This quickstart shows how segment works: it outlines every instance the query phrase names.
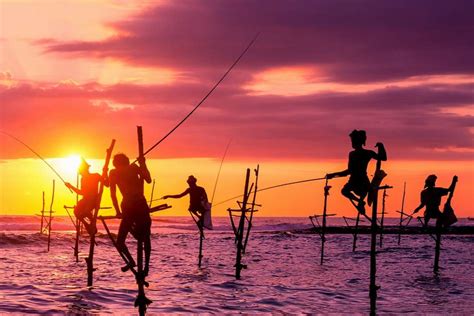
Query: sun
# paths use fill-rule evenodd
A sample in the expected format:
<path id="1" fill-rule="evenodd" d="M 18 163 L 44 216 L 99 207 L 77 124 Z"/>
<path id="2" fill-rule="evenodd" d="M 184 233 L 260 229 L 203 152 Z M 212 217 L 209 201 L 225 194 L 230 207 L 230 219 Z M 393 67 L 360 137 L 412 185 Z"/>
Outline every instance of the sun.
<path id="1" fill-rule="evenodd" d="M 66 157 L 62 159 L 61 164 L 62 169 L 68 174 L 71 175 L 76 175 L 77 173 L 78 168 L 81 162 L 81 157 L 78 155 L 74 154 Z"/>

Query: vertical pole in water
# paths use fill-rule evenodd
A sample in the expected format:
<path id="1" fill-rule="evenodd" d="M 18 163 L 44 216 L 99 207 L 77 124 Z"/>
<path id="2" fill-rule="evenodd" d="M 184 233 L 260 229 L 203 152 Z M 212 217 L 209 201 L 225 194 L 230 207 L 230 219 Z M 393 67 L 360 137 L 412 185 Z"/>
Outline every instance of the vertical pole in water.
<path id="1" fill-rule="evenodd" d="M 441 236 L 442 224 L 440 219 L 437 219 L 436 226 L 436 242 L 435 249 L 434 268 L 434 273 L 437 273 L 439 270 L 440 247 L 441 245 Z"/>
<path id="2" fill-rule="evenodd" d="M 241 263 L 243 247 L 243 237 L 245 222 L 245 215 L 247 206 L 248 194 L 248 190 L 250 174 L 250 169 L 247 169 L 246 176 L 244 191 L 243 200 L 241 208 L 242 211 L 237 232 L 238 233 L 237 240 L 237 247 L 236 266 L 235 264 L 236 270 L 236 279 L 240 279 L 240 275 L 242 267 L 243 267 Z"/>
<path id="3" fill-rule="evenodd" d="M 93 286 L 93 272 L 96 270 L 93 266 L 93 261 L 95 245 L 95 238 L 97 231 L 97 219 L 100 208 L 101 199 L 104 188 L 104 183 L 100 182 L 97 198 L 97 201 L 95 206 L 94 211 L 93 217 L 90 224 L 91 228 L 90 236 L 89 255 L 85 260 L 87 264 L 87 275 L 88 273 L 87 282 L 87 286 Z M 115 139 L 112 139 L 110 146 L 106 151 L 106 156 L 102 172 L 102 177 L 107 176 L 108 172 L 108 168 L 111 156 L 115 143 Z"/>
<path id="4" fill-rule="evenodd" d="M 151 192 L 149 206 L 151 209 L 152 205 L 154 192 L 155 184 L 155 179 L 153 179 L 152 187 Z"/>
<path id="5" fill-rule="evenodd" d="M 49 213 L 49 217 L 48 232 L 48 249 L 47 247 L 48 253 L 50 249 L 51 233 L 52 219 L 52 215 L 53 209 L 52 211 L 54 201 L 55 189 L 55 180 L 53 180 L 52 195 L 52 196 Z"/>
<path id="6" fill-rule="evenodd" d="M 355 252 L 357 243 L 357 239 L 359 223 L 360 219 L 360 213 L 358 212 L 357 214 L 355 226 L 355 230 L 353 236 L 353 247 L 352 251 Z"/>
<path id="7" fill-rule="evenodd" d="M 42 202 L 41 219 L 41 223 L 40 234 L 43 234 L 44 217 L 45 205 L 45 193 L 43 190 L 42 195 Z"/>
<path id="8" fill-rule="evenodd" d="M 400 245 L 401 241 L 401 232 L 403 219 L 404 209 L 405 196 L 406 190 L 406 182 L 404 182 L 404 188 L 403 190 L 402 201 L 400 215 L 399 229 L 398 240 L 398 245 Z"/>
<path id="9" fill-rule="evenodd" d="M 243 253 L 245 254 L 246 249 L 249 238 L 250 231 L 252 227 L 253 215 L 255 210 L 256 196 L 256 195 L 258 191 L 258 185 L 259 169 L 259 165 L 256 166 L 258 167 L 254 170 L 255 172 L 255 185 L 253 198 L 251 212 L 249 218 L 249 222 L 244 244 L 243 245 Z M 250 191 L 249 194 L 250 196 Z"/>
<path id="10" fill-rule="evenodd" d="M 370 314 L 375 316 L 376 312 L 377 289 L 379 288 L 376 284 L 376 272 L 377 266 L 376 255 L 377 233 L 377 215 L 378 193 L 379 187 L 384 175 L 381 174 L 381 160 L 378 159 L 377 162 L 373 180 L 372 183 L 373 196 L 372 207 L 371 230 L 371 241 L 370 264 L 370 283 L 369 287 L 370 305 Z M 381 181 L 373 181 L 376 179 Z"/>
<path id="11" fill-rule="evenodd" d="M 386 191 L 388 189 L 384 188 L 383 192 L 382 207 L 380 226 L 380 236 L 379 245 L 382 249 L 383 245 L 383 233 L 384 217 L 385 213 L 386 197 L 387 196 Z"/>
<path id="12" fill-rule="evenodd" d="M 144 289 L 144 281 L 145 277 L 143 271 L 143 243 L 144 243 L 142 234 L 139 231 L 137 241 L 137 273 L 136 280 L 138 287 L 138 294 L 135 306 L 138 306 L 139 310 L 139 315 L 141 316 L 145 315 L 146 311 L 147 305 Z M 137 126 L 138 148 L 139 158 L 143 157 L 144 148 L 143 143 L 143 137 L 142 126 Z"/>
<path id="13" fill-rule="evenodd" d="M 328 185 L 328 178 L 326 178 L 324 190 L 324 196 L 323 215 L 322 223 L 321 236 L 321 255 L 320 262 L 321 266 L 323 264 L 324 256 L 325 237 L 326 220 L 327 212 L 327 198 L 329 194 L 329 190 L 330 188 Z"/>
<path id="14" fill-rule="evenodd" d="M 203 240 L 204 236 L 203 229 L 204 229 L 203 227 L 199 227 L 200 235 L 199 253 L 198 263 L 198 267 L 201 268 L 202 259 L 203 255 L 202 254 Z M 198 225 L 200 225 L 202 224 L 198 222 Z"/>
<path id="15" fill-rule="evenodd" d="M 76 259 L 76 262 L 79 262 L 79 251 L 78 246 L 79 248 L 80 229 L 81 222 L 76 217 L 76 234 L 74 251 L 74 255 Z M 80 187 L 79 186 L 79 174 L 77 174 L 76 181 L 76 188 Z M 76 206 L 77 208 L 78 200 L 78 195 L 76 192 Z"/>

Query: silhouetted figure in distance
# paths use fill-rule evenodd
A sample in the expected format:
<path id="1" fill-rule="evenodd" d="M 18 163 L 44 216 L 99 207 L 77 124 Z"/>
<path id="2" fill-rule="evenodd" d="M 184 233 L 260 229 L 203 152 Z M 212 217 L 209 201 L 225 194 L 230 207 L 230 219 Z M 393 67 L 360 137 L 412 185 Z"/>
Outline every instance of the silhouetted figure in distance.
<path id="1" fill-rule="evenodd" d="M 364 148 L 367 139 L 365 130 L 354 130 L 349 134 L 354 150 L 349 153 L 348 169 L 340 172 L 326 174 L 326 178 L 330 179 L 336 177 L 341 177 L 350 176 L 348 182 L 341 191 L 344 196 L 348 198 L 361 214 L 365 214 L 365 204 L 364 200 L 371 188 L 371 183 L 367 174 L 367 168 L 371 159 L 386 161 L 387 157 L 383 143 L 377 143 L 378 153 Z"/>
<path id="2" fill-rule="evenodd" d="M 433 174 L 427 177 L 425 181 L 424 189 L 421 193 L 420 199 L 421 201 L 420 205 L 412 212 L 415 214 L 424 207 L 426 207 L 424 214 L 424 220 L 423 224 L 427 228 L 430 218 L 437 218 L 436 226 L 440 226 L 443 219 L 443 214 L 440 209 L 441 198 L 454 190 L 455 183 L 458 178 L 455 176 L 451 185 L 449 188 L 436 187 L 437 176 Z"/>
<path id="3" fill-rule="evenodd" d="M 144 195 L 144 181 L 150 184 L 151 180 L 150 173 L 147 168 L 144 157 L 138 158 L 138 165 L 134 164 L 130 164 L 129 158 L 123 154 L 116 154 L 113 159 L 113 164 L 116 169 L 111 170 L 109 175 L 110 187 L 112 201 L 118 217 L 122 217 L 118 232 L 117 241 L 117 245 L 120 251 L 127 257 L 129 264 L 121 269 L 125 271 L 132 267 L 137 266 L 125 243 L 127 235 L 130 232 L 136 239 L 144 242 L 145 258 L 144 276 L 148 275 L 151 250 L 151 219 L 148 204 Z M 117 185 L 123 197 L 120 208 L 117 200 L 116 191 Z"/>
<path id="4" fill-rule="evenodd" d="M 199 218 L 198 223 L 200 230 L 203 226 L 203 215 L 207 210 L 205 206 L 208 202 L 207 194 L 204 188 L 196 185 L 197 179 L 193 175 L 189 175 L 187 182 L 189 186 L 183 193 L 175 195 L 166 195 L 162 197 L 164 199 L 173 198 L 177 199 L 183 197 L 188 194 L 190 195 L 190 204 L 188 210 L 194 214 Z"/>
<path id="5" fill-rule="evenodd" d="M 81 157 L 81 162 L 78 168 L 78 172 L 81 177 L 80 189 L 67 182 L 65 184 L 68 188 L 72 190 L 77 194 L 82 196 L 82 199 L 80 199 L 74 209 L 74 213 L 76 217 L 85 227 L 89 234 L 94 234 L 96 230 L 93 219 L 93 210 L 97 207 L 99 182 L 104 182 L 105 186 L 109 184 L 97 173 L 90 173 L 89 171 L 90 165 Z"/>

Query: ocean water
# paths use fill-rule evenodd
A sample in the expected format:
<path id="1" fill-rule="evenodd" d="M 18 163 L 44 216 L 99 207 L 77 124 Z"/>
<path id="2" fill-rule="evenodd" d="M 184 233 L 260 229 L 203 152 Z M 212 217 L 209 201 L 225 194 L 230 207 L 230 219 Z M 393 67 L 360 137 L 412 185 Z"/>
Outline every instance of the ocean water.
<path id="1" fill-rule="evenodd" d="M 301 232 L 311 226 L 307 218 L 256 218 L 243 263 L 249 266 L 242 271 L 242 280 L 236 280 L 234 276 L 236 251 L 228 218 L 214 218 L 215 230 L 207 233 L 204 243 L 203 268 L 197 268 L 199 235 L 191 218 L 171 218 L 155 217 L 153 223 L 151 270 L 147 279 L 151 286 L 146 289 L 147 297 L 154 301 L 148 308 L 149 315 L 167 313 L 311 313 L 368 314 L 369 258 L 370 236 L 359 235 L 358 251 L 352 252 L 352 235 L 328 235 L 326 245 L 326 259 L 323 266 L 319 264 L 321 242 L 319 236 Z M 1 216 L 0 224 L 0 314 L 14 313 L 75 314 L 137 314 L 133 305 L 138 289 L 132 274 L 120 272 L 123 262 L 100 227 L 95 256 L 94 287 L 86 287 L 86 265 L 84 259 L 89 248 L 86 236 L 80 242 L 80 259 L 78 263 L 73 256 L 74 234 L 68 217 L 54 219 L 50 253 L 46 251 L 48 238 L 39 234 L 39 219 L 34 217 L 11 217 Z M 380 314 L 408 313 L 423 314 L 449 314 L 468 315 L 474 313 L 474 236 L 444 236 L 440 262 L 442 268 L 437 276 L 433 272 L 434 241 L 427 235 L 403 236 L 401 246 L 397 245 L 397 236 L 385 235 L 383 248 L 379 249 L 377 279 L 380 286 L 377 310 Z M 342 225 L 342 219 L 332 218 L 328 225 Z M 472 225 L 472 221 L 461 221 L 457 225 Z M 117 222 L 111 221 L 111 229 L 116 232 Z M 133 249 L 135 244 L 129 236 L 128 245 Z M 396 219 L 388 219 L 388 224 L 395 223 Z"/>

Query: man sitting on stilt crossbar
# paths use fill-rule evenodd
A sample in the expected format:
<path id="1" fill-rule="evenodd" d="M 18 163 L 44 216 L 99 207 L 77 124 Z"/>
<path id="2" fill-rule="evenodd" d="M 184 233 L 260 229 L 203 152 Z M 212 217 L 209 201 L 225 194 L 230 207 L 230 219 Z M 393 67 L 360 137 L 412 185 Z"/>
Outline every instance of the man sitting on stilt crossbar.
<path id="1" fill-rule="evenodd" d="M 326 175 L 329 180 L 335 177 L 341 177 L 350 176 L 348 183 L 343 188 L 341 191 L 344 196 L 349 199 L 351 203 L 355 206 L 359 213 L 367 217 L 365 213 L 365 198 L 371 189 L 371 182 L 368 177 L 367 172 L 368 165 L 371 159 L 386 161 L 387 157 L 383 143 L 377 143 L 378 153 L 364 148 L 367 139 L 365 130 L 353 130 L 350 135 L 352 146 L 355 149 L 349 153 L 348 169 L 340 172 L 330 173 Z"/>
<path id="2" fill-rule="evenodd" d="M 135 164 L 130 164 L 129 158 L 123 154 L 116 154 L 113 159 L 113 164 L 116 169 L 111 170 L 109 177 L 111 196 L 113 204 L 118 216 L 122 217 L 117 237 L 117 244 L 118 250 L 124 254 L 129 263 L 121 271 L 125 271 L 137 265 L 136 264 L 125 243 L 127 235 L 130 232 L 134 238 L 144 243 L 145 257 L 145 265 L 142 273 L 147 277 L 149 270 L 149 265 L 151 250 L 151 219 L 148 204 L 144 195 L 144 181 L 150 184 L 151 180 L 150 173 L 147 168 L 144 156 L 138 159 L 138 166 Z M 123 199 L 120 208 L 117 200 L 116 191 L 117 185 L 122 195 Z"/>
<path id="3" fill-rule="evenodd" d="M 93 218 L 93 211 L 97 204 L 99 188 L 99 182 L 103 182 L 105 186 L 108 186 L 107 180 L 97 173 L 90 173 L 89 171 L 90 165 L 81 157 L 81 162 L 78 168 L 78 172 L 81 177 L 81 182 L 80 189 L 65 181 L 66 186 L 77 194 L 83 196 L 83 197 L 74 208 L 74 214 L 79 221 L 83 224 L 89 234 L 95 234 L 97 230 Z"/>

